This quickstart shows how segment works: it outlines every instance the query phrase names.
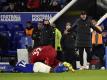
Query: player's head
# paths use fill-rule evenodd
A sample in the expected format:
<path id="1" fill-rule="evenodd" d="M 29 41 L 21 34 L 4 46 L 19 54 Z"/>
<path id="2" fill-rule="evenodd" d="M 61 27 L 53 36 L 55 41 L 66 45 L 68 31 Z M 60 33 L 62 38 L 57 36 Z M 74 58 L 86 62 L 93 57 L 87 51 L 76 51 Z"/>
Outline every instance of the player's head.
<path id="1" fill-rule="evenodd" d="M 71 28 L 71 23 L 69 22 L 67 22 L 65 27 L 67 30 Z"/>
<path id="2" fill-rule="evenodd" d="M 28 27 L 26 28 L 31 28 L 32 26 L 32 22 L 31 21 L 27 21 L 26 26 Z"/>
<path id="3" fill-rule="evenodd" d="M 92 19 L 91 21 L 93 25 L 96 25 L 97 24 L 97 20 L 96 19 Z"/>
<path id="4" fill-rule="evenodd" d="M 43 22 L 38 22 L 37 26 L 39 30 L 40 29 L 43 29 Z"/>
<path id="5" fill-rule="evenodd" d="M 84 11 L 82 11 L 80 15 L 80 17 L 82 20 L 86 20 L 87 16 L 87 13 Z"/>
<path id="6" fill-rule="evenodd" d="M 44 20 L 43 22 L 45 27 L 46 27 L 50 26 L 50 24 L 49 20 Z"/>
<path id="7" fill-rule="evenodd" d="M 15 59 L 10 59 L 9 62 L 10 65 L 14 67 L 16 64 L 17 63 Z"/>

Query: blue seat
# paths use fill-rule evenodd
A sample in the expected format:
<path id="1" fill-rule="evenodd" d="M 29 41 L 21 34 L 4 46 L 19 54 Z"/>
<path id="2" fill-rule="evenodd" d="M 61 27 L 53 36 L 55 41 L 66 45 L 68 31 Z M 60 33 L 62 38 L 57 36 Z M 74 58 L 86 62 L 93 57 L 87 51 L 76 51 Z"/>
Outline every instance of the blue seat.
<path id="1" fill-rule="evenodd" d="M 14 33 L 13 39 L 12 42 L 15 50 L 16 49 L 20 49 L 21 47 L 21 42 L 20 41 L 21 39 L 24 35 L 24 31 L 17 31 L 15 32 Z"/>
<path id="2" fill-rule="evenodd" d="M 23 35 L 24 37 L 24 31 L 18 31 L 14 32 L 14 36 L 13 34 L 14 40 L 19 40 Z"/>
<path id="3" fill-rule="evenodd" d="M 9 39 L 10 37 L 10 32 L 8 31 L 0 31 L 0 35 L 5 37 Z"/>
<path id="4" fill-rule="evenodd" d="M 0 50 L 0 56 L 4 53 L 2 52 L 4 51 Z"/>
<path id="5" fill-rule="evenodd" d="M 0 31 L 7 31 L 8 29 L 7 30 L 7 25 L 5 24 L 0 24 Z"/>
<path id="6" fill-rule="evenodd" d="M 10 35 L 9 31 L 1 31 L 0 34 L 0 38 L 2 38 L 0 43 L 1 45 L 0 44 L 1 48 L 8 50 L 6 49 L 9 49 L 10 43 Z"/>
<path id="7" fill-rule="evenodd" d="M 21 24 L 20 24 L 16 23 L 18 24 L 13 24 L 13 30 L 16 31 L 24 31 L 23 25 Z"/>
<path id="8" fill-rule="evenodd" d="M 37 28 L 38 23 L 32 23 L 35 29 L 36 28 Z"/>
<path id="9" fill-rule="evenodd" d="M 17 55 L 17 50 L 9 50 L 8 53 L 8 55 Z"/>
<path id="10" fill-rule="evenodd" d="M 9 55 L 8 54 L 8 50 L 0 50 L 0 55 L 5 56 Z"/>
<path id="11" fill-rule="evenodd" d="M 7 36 L 8 36 L 6 32 L 0 32 L 0 39 L 1 37 L 0 42 L 0 48 L 1 48 L 0 52 L 0 56 L 3 56 L 8 54 L 9 43 L 8 40 L 9 40 Z M 2 40 L 1 41 L 1 39 L 2 39 Z"/>

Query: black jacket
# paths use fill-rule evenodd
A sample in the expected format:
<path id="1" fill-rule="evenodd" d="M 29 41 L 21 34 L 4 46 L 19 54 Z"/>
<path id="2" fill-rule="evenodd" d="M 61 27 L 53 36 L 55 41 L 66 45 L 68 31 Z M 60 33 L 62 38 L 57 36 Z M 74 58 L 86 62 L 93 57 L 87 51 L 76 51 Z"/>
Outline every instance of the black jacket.
<path id="1" fill-rule="evenodd" d="M 77 33 L 76 38 L 76 47 L 92 47 L 92 43 L 91 40 L 92 42 L 91 37 L 91 33 L 90 29 L 92 28 L 98 32 L 100 32 L 93 24 L 92 26 L 91 20 L 92 19 L 88 18 L 85 20 L 83 20 L 79 18 L 80 19 L 75 20 L 77 21 L 72 25 L 73 29 L 72 27 L 73 30 L 75 27 L 76 31 L 76 35 Z"/>
<path id="2" fill-rule="evenodd" d="M 61 43 L 62 49 L 75 49 L 75 43 L 76 35 L 74 31 L 69 31 L 69 33 L 67 34 L 63 34 L 62 36 Z"/>
<path id="3" fill-rule="evenodd" d="M 54 46 L 55 37 L 55 33 L 53 28 L 51 27 L 44 27 L 44 28 L 40 30 L 36 29 L 34 29 L 32 36 L 33 41 L 34 39 L 34 47 L 36 47 L 46 45 L 50 45 Z"/>

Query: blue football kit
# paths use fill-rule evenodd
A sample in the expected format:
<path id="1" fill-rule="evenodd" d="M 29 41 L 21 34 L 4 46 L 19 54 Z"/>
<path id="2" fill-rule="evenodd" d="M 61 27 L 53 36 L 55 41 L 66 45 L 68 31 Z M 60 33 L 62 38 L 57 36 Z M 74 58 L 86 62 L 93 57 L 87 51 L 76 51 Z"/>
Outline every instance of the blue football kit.
<path id="1" fill-rule="evenodd" d="M 26 62 L 22 60 L 23 61 L 18 62 L 16 65 L 14 70 L 17 72 L 31 73 L 35 71 L 33 71 L 34 64 L 26 64 Z M 66 67 L 62 64 L 61 64 L 57 66 L 53 69 L 53 72 L 58 73 L 64 72 L 69 70 L 68 69 L 67 67 Z M 44 66 L 43 65 L 43 67 L 44 67 Z"/>

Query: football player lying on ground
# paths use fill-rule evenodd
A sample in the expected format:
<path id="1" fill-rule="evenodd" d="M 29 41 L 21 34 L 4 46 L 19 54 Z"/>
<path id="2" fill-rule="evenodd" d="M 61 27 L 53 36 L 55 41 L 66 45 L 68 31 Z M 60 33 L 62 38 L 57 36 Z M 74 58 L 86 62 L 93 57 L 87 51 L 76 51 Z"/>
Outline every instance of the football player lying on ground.
<path id="1" fill-rule="evenodd" d="M 30 63 L 33 63 L 34 65 L 34 63 L 39 61 L 40 63 L 42 61 L 46 64 L 52 67 L 53 68 L 57 66 L 60 61 L 59 61 L 56 59 L 57 53 L 54 48 L 50 45 L 45 45 L 47 46 L 41 46 L 34 49 L 30 54 Z"/>
<path id="2" fill-rule="evenodd" d="M 33 64 L 25 64 L 27 63 L 23 60 L 19 62 L 16 64 L 17 63 L 13 60 L 10 60 L 9 62 L 12 67 L 13 65 L 13 68 L 11 72 L 17 72 L 30 73 L 36 72 L 47 73 L 51 73 L 51 72 L 55 73 L 59 73 L 68 71 L 72 70 L 74 73 L 74 70 L 70 64 L 66 62 L 62 63 L 61 63 L 57 66 L 54 68 L 51 67 L 41 62 L 36 62 Z"/>

